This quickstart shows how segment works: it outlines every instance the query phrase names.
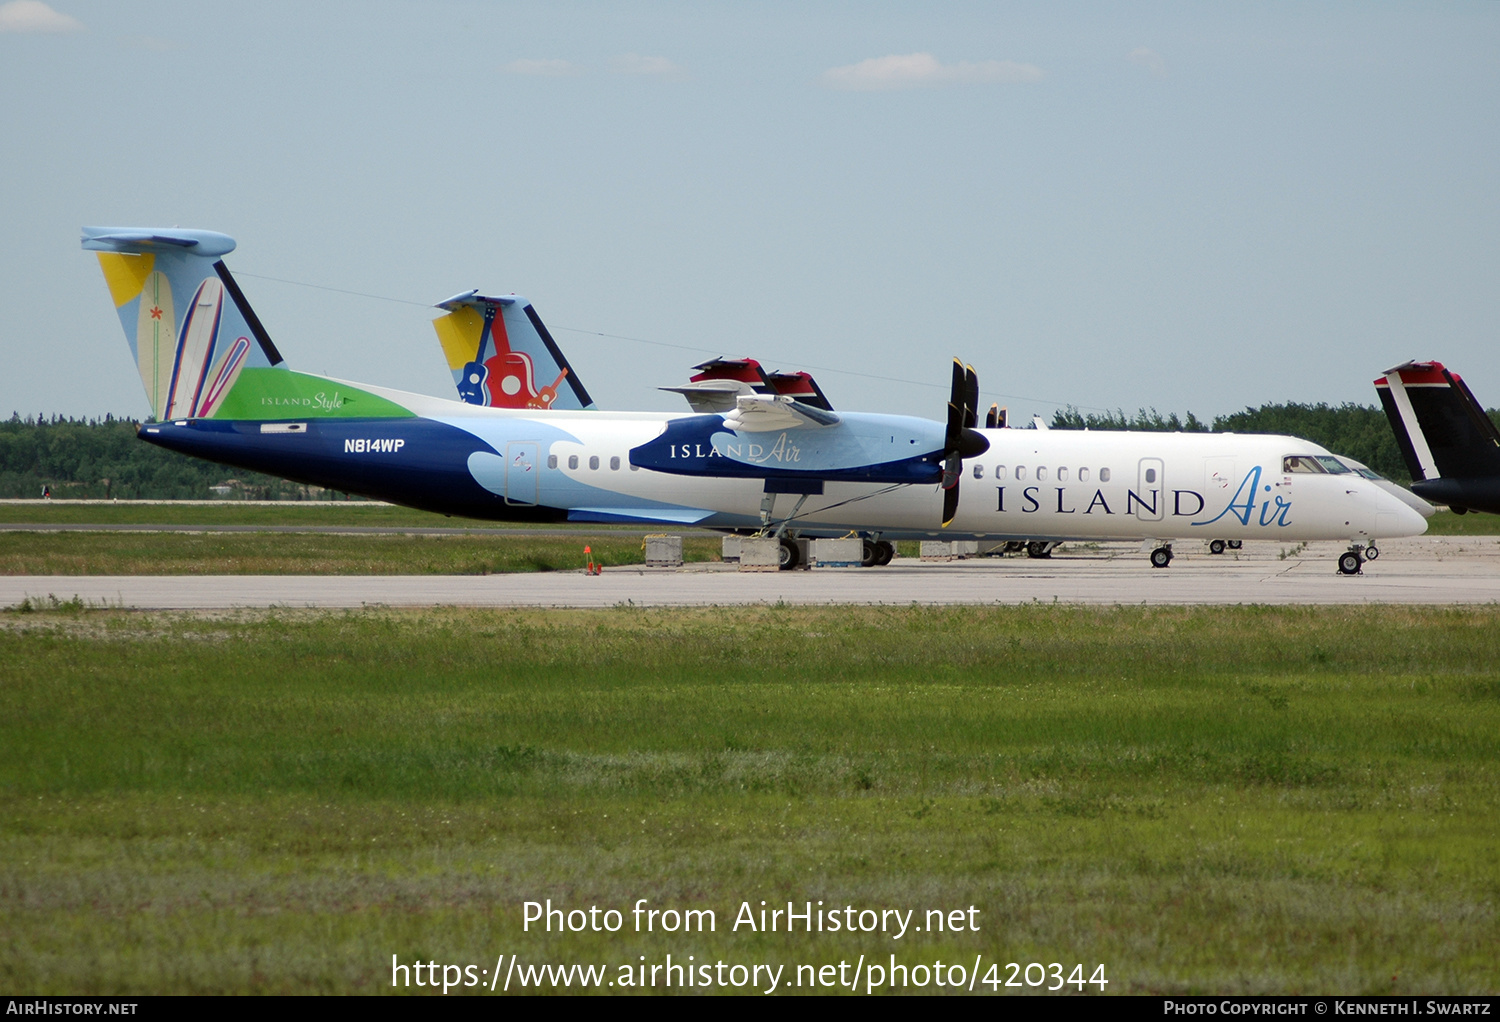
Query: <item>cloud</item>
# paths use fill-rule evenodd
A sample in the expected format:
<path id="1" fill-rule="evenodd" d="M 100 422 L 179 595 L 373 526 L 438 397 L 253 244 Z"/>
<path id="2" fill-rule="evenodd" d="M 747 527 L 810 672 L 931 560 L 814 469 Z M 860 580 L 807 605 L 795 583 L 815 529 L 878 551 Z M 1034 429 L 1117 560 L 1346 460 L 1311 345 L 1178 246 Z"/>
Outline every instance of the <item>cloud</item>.
<path id="1" fill-rule="evenodd" d="M 55 11 L 40 0 L 13 0 L 0 5 L 0 32 L 35 33 L 61 33 L 81 31 L 86 27 L 75 18 Z"/>
<path id="2" fill-rule="evenodd" d="M 1042 79 L 1044 72 L 1035 65 L 1008 61 L 961 62 L 943 65 L 930 53 L 920 52 L 907 55 L 892 55 L 868 59 L 855 64 L 832 68 L 823 73 L 822 80 L 827 87 L 850 91 L 879 91 L 961 84 L 1033 83 Z"/>
<path id="3" fill-rule="evenodd" d="M 1139 47 L 1129 52 L 1127 59 L 1134 64 L 1144 68 L 1152 75 L 1158 77 L 1165 77 L 1167 73 L 1167 67 L 1163 57 L 1151 49 L 1144 47 Z"/>
<path id="4" fill-rule="evenodd" d="M 578 73 L 577 66 L 568 61 L 559 59 L 518 59 L 505 65 L 503 70 L 513 74 L 547 77 L 562 77 L 571 76 Z"/>
<path id="5" fill-rule="evenodd" d="M 657 56 L 646 56 L 630 53 L 613 58 L 610 62 L 610 71 L 621 74 L 667 78 L 681 78 L 686 76 L 685 69 L 666 58 Z"/>

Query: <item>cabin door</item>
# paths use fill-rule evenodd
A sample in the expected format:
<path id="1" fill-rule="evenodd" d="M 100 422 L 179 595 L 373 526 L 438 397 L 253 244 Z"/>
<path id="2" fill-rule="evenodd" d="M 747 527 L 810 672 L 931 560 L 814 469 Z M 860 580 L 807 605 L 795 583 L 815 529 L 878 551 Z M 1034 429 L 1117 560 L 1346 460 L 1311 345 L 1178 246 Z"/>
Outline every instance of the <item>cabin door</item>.
<path id="1" fill-rule="evenodd" d="M 509 442 L 506 447 L 505 500 L 507 504 L 522 505 L 537 505 L 539 493 L 539 442 Z"/>
<path id="2" fill-rule="evenodd" d="M 1160 521 L 1165 515 L 1165 489 L 1163 481 L 1164 464 L 1160 458 L 1144 458 L 1139 461 L 1137 486 L 1134 492 L 1133 506 L 1136 516 L 1143 521 Z"/>

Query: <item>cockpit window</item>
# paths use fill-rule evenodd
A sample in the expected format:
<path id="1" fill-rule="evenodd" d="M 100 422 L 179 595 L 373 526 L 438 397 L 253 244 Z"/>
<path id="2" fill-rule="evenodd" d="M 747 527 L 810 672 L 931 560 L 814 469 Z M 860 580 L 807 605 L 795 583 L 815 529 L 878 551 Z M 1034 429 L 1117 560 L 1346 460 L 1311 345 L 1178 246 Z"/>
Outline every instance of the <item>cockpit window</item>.
<path id="1" fill-rule="evenodd" d="M 1317 458 L 1307 455 L 1290 455 L 1283 458 L 1283 473 L 1292 473 L 1326 474 L 1328 470 L 1320 464 Z"/>
<path id="2" fill-rule="evenodd" d="M 1347 458 L 1342 458 L 1342 463 L 1347 469 L 1362 478 L 1374 480 L 1384 480 L 1385 477 L 1364 465 Z"/>
<path id="3" fill-rule="evenodd" d="M 1336 458 L 1329 456 L 1317 456 L 1316 460 L 1331 474 L 1344 474 L 1351 471 L 1350 467 L 1346 465 Z"/>

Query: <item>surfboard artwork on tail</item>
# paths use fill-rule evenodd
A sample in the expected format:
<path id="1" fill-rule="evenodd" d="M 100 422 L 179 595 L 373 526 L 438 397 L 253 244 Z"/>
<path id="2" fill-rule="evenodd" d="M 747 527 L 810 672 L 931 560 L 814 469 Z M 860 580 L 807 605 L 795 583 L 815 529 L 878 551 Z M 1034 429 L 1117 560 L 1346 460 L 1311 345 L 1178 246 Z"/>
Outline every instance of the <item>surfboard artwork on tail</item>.
<path id="1" fill-rule="evenodd" d="M 211 231 L 143 228 L 85 228 L 82 247 L 96 252 L 155 418 L 138 430 L 146 442 L 217 462 L 444 514 L 496 520 L 598 522 L 703 527 L 778 539 L 784 568 L 797 564 L 800 538 L 855 535 L 863 539 L 865 565 L 889 563 L 895 539 L 1143 540 L 1157 568 L 1171 563 L 1173 541 L 1348 539 L 1339 570 L 1355 575 L 1381 537 L 1420 534 L 1423 517 L 1319 446 L 1292 437 L 1006 429 L 993 422 L 977 429 L 980 390 L 977 372 L 955 359 L 942 419 L 836 410 L 806 373 L 765 373 L 752 358 L 706 362 L 682 392 L 692 411 L 677 413 L 600 411 L 527 299 L 468 291 L 438 303 L 437 334 L 460 401 L 295 371 L 287 366 L 224 261 L 234 239 Z"/>

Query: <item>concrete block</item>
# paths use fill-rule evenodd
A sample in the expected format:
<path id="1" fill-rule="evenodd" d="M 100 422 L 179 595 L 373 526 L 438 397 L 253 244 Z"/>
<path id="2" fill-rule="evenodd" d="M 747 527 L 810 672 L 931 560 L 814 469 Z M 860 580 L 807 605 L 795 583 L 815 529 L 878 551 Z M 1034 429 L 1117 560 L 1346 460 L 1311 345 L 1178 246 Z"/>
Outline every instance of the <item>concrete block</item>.
<path id="1" fill-rule="evenodd" d="M 775 571 L 780 570 L 781 553 L 779 540 L 774 537 L 740 537 L 739 552 L 739 571 Z"/>
<path id="2" fill-rule="evenodd" d="M 738 535 L 727 535 L 722 538 L 721 549 L 721 559 L 725 562 L 738 562 L 740 558 L 740 545 L 743 537 Z"/>
<path id="3" fill-rule="evenodd" d="M 811 565 L 821 568 L 834 567 L 861 567 L 863 556 L 863 541 L 858 538 L 818 538 L 811 541 Z"/>
<path id="4" fill-rule="evenodd" d="M 656 534 L 645 536 L 645 562 L 647 566 L 662 567 L 677 567 L 683 565 L 682 545 L 683 541 L 680 535 Z"/>
<path id="5" fill-rule="evenodd" d="M 979 552 L 979 541 L 960 541 L 922 540 L 920 548 L 920 558 L 925 561 L 947 561 L 976 556 Z"/>

